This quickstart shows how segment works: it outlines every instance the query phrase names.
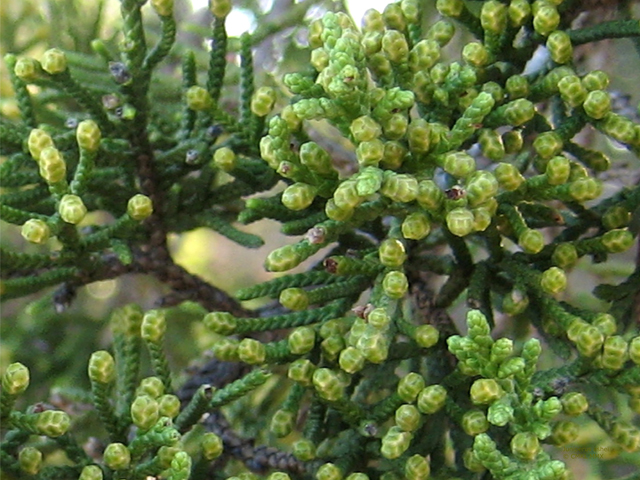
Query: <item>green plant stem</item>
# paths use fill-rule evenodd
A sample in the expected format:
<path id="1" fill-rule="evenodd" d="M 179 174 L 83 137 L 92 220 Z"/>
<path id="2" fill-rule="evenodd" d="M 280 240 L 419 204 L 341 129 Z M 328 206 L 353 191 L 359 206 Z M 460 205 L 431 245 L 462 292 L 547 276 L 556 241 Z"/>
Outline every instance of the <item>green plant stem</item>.
<path id="1" fill-rule="evenodd" d="M 109 399 L 109 385 L 96 382 L 92 382 L 91 387 L 94 405 L 97 411 L 101 421 L 108 434 L 111 441 L 124 441 L 124 433 L 121 427 L 121 421 L 116 415 L 115 410 Z"/>
<path id="2" fill-rule="evenodd" d="M 176 23 L 173 16 L 160 16 L 162 31 L 161 38 L 158 42 L 147 55 L 143 62 L 142 70 L 151 73 L 154 67 L 166 57 L 174 44 L 176 35 Z"/>
<path id="3" fill-rule="evenodd" d="M 226 67 L 227 38 L 224 18 L 214 17 L 213 22 L 212 42 L 209 60 L 209 68 L 207 76 L 207 89 L 213 100 L 215 105 L 218 103 L 224 78 Z"/>
<path id="4" fill-rule="evenodd" d="M 73 179 L 70 184 L 70 189 L 71 193 L 76 195 L 81 196 L 85 193 L 87 187 L 87 183 L 90 177 L 95 164 L 96 152 L 93 152 L 80 148 L 80 159 L 75 171 Z"/>
<path id="5" fill-rule="evenodd" d="M 191 49 L 184 54 L 182 62 L 182 89 L 185 92 L 191 87 L 197 84 L 197 66 L 194 52 Z M 197 116 L 195 111 L 189 108 L 185 103 L 182 108 L 180 128 L 177 137 L 182 140 L 189 138 L 195 126 L 196 118 Z"/>
<path id="6" fill-rule="evenodd" d="M 275 298 L 283 289 L 294 287 L 305 287 L 313 285 L 327 284 L 339 281 L 339 279 L 327 272 L 321 271 L 314 271 L 305 273 L 288 275 L 239 290 L 236 294 L 236 298 L 240 300 L 248 300 L 268 296 Z"/>
<path id="7" fill-rule="evenodd" d="M 37 128 L 37 121 L 31 97 L 28 91 L 27 86 L 22 80 L 18 78 L 14 71 L 15 66 L 17 59 L 14 55 L 7 55 L 5 58 L 12 86 L 14 90 L 17 101 L 20 114 L 25 125 L 29 128 Z"/>
<path id="8" fill-rule="evenodd" d="M 31 276 L 21 277 L 3 280 L 3 291 L 0 298 L 2 300 L 23 296 L 37 291 L 49 286 L 52 286 L 73 279 L 78 272 L 78 269 L 74 267 L 56 267 L 43 273 L 36 277 Z"/>
<path id="9" fill-rule="evenodd" d="M 350 306 L 351 299 L 341 299 L 332 302 L 325 306 L 316 309 L 264 318 L 239 318 L 235 333 L 240 333 L 255 332 L 274 329 L 289 328 L 313 324 L 322 322 L 341 315 Z"/>
<path id="10" fill-rule="evenodd" d="M 162 380 L 166 392 L 173 392 L 171 377 L 171 374 L 168 361 L 164 349 L 161 344 L 149 342 L 147 342 L 147 347 L 150 357 L 154 374 Z"/>
<path id="11" fill-rule="evenodd" d="M 174 422 L 175 427 L 180 431 L 184 431 L 194 425 L 207 410 L 213 396 L 214 391 L 210 385 L 201 385 L 191 399 L 190 399 L 188 404 L 182 408 L 181 412 Z"/>
<path id="12" fill-rule="evenodd" d="M 573 45 L 580 45 L 586 43 L 595 42 L 612 38 L 640 37 L 640 21 L 636 20 L 614 20 L 576 30 L 569 30 L 568 33 Z"/>
<path id="13" fill-rule="evenodd" d="M 209 409 L 216 409 L 244 396 L 267 381 L 271 374 L 267 371 L 263 369 L 256 369 L 243 377 L 229 384 L 223 388 L 215 392 L 209 404 Z"/>
<path id="14" fill-rule="evenodd" d="M 91 93 L 74 79 L 68 69 L 61 73 L 56 75 L 50 75 L 48 78 L 58 85 L 75 101 L 79 103 L 81 107 L 87 110 L 98 125 L 104 136 L 114 131 L 114 126 L 105 112 L 103 107 Z"/>

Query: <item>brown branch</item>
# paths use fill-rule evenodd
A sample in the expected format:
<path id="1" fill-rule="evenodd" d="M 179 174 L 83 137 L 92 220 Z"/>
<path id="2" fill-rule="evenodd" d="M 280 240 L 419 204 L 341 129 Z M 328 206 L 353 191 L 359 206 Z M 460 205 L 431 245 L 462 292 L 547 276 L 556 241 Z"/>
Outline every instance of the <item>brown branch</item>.
<path id="1" fill-rule="evenodd" d="M 291 454 L 272 447 L 260 445 L 255 446 L 255 438 L 243 438 L 236 433 L 222 413 L 217 410 L 204 415 L 201 423 L 207 430 L 213 432 L 222 439 L 224 446 L 223 455 L 211 463 L 210 472 L 220 471 L 229 459 L 232 456 L 243 462 L 248 469 L 260 474 L 265 474 L 270 470 L 276 470 L 285 471 L 295 475 L 302 475 L 306 469 L 305 463 L 298 460 Z M 247 374 L 248 366 L 237 362 L 230 362 L 212 359 L 194 371 L 190 377 L 176 393 L 183 406 L 187 404 L 201 385 L 206 384 L 213 386 L 219 389 Z"/>

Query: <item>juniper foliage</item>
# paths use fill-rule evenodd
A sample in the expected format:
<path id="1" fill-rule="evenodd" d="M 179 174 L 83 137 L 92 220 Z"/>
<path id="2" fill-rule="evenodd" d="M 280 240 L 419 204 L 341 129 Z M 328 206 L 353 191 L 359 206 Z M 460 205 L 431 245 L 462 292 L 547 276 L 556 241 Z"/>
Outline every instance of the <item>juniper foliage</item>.
<path id="1" fill-rule="evenodd" d="M 569 479 L 574 458 L 582 459 L 603 478 L 638 478 L 640 439 L 640 269 L 637 256 L 618 284 L 600 283 L 593 292 L 600 302 L 583 302 L 567 292 L 578 273 L 597 263 L 612 268 L 617 253 L 632 258 L 640 223 L 640 188 L 633 168 L 626 183 L 614 179 L 640 156 L 640 113 L 620 108 L 608 74 L 580 61 L 580 47 L 608 39 L 628 39 L 640 55 L 640 23 L 635 2 L 620 2 L 612 19 L 603 20 L 578 1 L 527 1 L 404 0 L 366 13 L 360 29 L 338 2 L 312 22 L 303 21 L 313 2 L 298 2 L 274 24 L 266 13 L 256 33 L 228 39 L 225 23 L 233 5 L 227 0 L 210 0 L 210 52 L 176 43 L 178 28 L 172 0 L 151 0 L 152 14 L 138 0 L 121 0 L 121 40 L 116 53 L 110 43 L 90 36 L 92 52 L 49 48 L 38 58 L 6 54 L 16 111 L 0 118 L 1 179 L 0 212 L 4 231 L 18 230 L 30 248 L 8 241 L 1 244 L 1 300 L 19 307 L 13 336 L 28 335 L 30 325 L 49 337 L 86 285 L 131 274 L 155 277 L 166 289 L 154 310 L 133 304 L 117 305 L 102 316 L 110 331 L 108 343 L 84 343 L 66 330 L 53 351 L 37 356 L 35 344 L 7 354 L 0 396 L 0 463 L 7 478 L 68 479 L 308 479 Z M 264 239 L 241 228 L 264 218 L 277 221 L 288 239 L 265 257 L 268 272 L 290 272 L 230 294 L 176 264 L 167 242 L 172 235 L 207 227 L 245 248 L 261 247 Z M 273 83 L 256 74 L 255 47 L 266 37 L 293 24 L 306 33 L 305 62 Z M 214 355 L 180 374 L 173 333 L 187 324 L 197 333 L 179 335 L 192 357 L 208 349 Z M 68 377 L 52 391 L 40 370 Z M 179 83 L 163 68 L 181 61 Z M 31 371 L 40 401 L 28 403 Z M 245 301 L 267 298 L 265 306 L 251 309 Z M 70 321 L 80 329 L 88 320 L 78 313 Z"/>

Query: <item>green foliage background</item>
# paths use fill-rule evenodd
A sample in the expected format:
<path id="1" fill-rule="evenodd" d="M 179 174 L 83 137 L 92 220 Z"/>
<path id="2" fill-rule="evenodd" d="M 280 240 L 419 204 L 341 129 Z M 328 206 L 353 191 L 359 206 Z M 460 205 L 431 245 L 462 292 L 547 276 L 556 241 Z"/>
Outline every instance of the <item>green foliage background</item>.
<path id="1" fill-rule="evenodd" d="M 79 443 L 86 446 L 92 436 L 104 437 L 104 428 L 91 412 L 90 382 L 85 371 L 92 352 L 110 349 L 114 340 L 109 318 L 114 309 L 134 302 L 148 311 L 169 291 L 160 281 L 143 275 L 129 274 L 123 277 L 95 282 L 79 290 L 68 308 L 61 311 L 52 288 L 2 303 L 0 372 L 16 361 L 28 366 L 31 378 L 29 389 L 19 397 L 16 409 L 21 411 L 42 400 L 77 416 L 73 429 Z M 116 52 L 121 42 L 119 7 L 111 2 L 53 1 L 3 2 L 0 8 L 0 53 L 40 58 L 45 50 L 55 47 L 66 51 L 71 71 L 82 84 L 102 94 L 112 88 L 110 76 L 94 53 L 95 49 Z M 269 252 L 293 241 L 279 233 L 279 222 L 264 219 L 241 229 L 265 239 L 265 245 L 250 251 L 205 227 L 169 235 L 169 247 L 176 263 L 232 295 L 241 288 L 278 277 L 263 270 L 263 261 Z M 306 1 L 294 3 L 276 1 L 272 10 L 264 13 L 254 1 L 234 2 L 234 7 L 253 12 L 259 26 L 251 38 L 255 49 L 254 83 L 278 89 L 276 113 L 292 101 L 281 78 L 288 72 L 308 72 L 310 47 L 303 41 L 309 17 L 318 18 L 323 11 L 344 11 L 342 3 Z M 175 118 L 157 118 L 157 136 L 163 135 L 164 122 L 178 121 L 185 93 L 180 77 L 181 63 L 190 50 L 200 73 L 206 71 L 210 56 L 201 39 L 210 35 L 210 13 L 192 12 L 187 4 L 176 4 L 175 11 L 179 26 L 178 41 L 155 73 L 149 90 L 156 111 L 178 112 Z M 640 466 L 637 453 L 620 451 L 606 459 L 594 457 L 591 453 L 613 448 L 608 436 L 589 417 L 579 417 L 580 436 L 567 447 L 545 447 L 555 458 L 564 459 L 576 478 L 591 480 L 623 477 L 638 478 Z M 200 364 L 210 349 L 221 342 L 222 336 L 203 327 L 202 319 L 207 310 L 191 301 L 167 308 L 165 346 L 176 386 L 191 376 L 190 364 Z M 627 38 L 586 45 L 576 52 L 576 69 L 585 72 L 599 67 L 609 72 L 612 81 L 608 90 L 623 93 L 621 108 L 638 123 L 636 106 L 640 100 L 637 77 L 640 59 Z M 612 304 L 595 297 L 591 290 L 600 283 L 618 285 L 638 271 L 637 225 L 633 246 L 599 264 L 586 256 L 568 273 L 568 287 L 561 297 L 567 304 L 595 312 L 605 312 Z M 300 434 L 277 440 L 268 430 L 271 418 L 283 402 L 286 368 L 274 366 L 275 376 L 252 394 L 223 408 L 235 429 L 243 435 L 290 451 Z M 601 151 L 613 159 L 612 168 L 601 176 L 607 194 L 626 188 L 637 191 L 638 147 L 628 148 L 588 131 L 581 144 Z M 237 113 L 241 99 L 243 74 L 239 66 L 240 38 L 230 38 L 221 104 L 223 111 Z M 61 128 L 73 113 L 83 115 L 75 103 L 35 89 L 33 97 L 39 121 Z M 583 384 L 580 389 L 596 404 L 617 409 L 622 420 L 639 427 L 637 415 L 626 403 L 628 396 L 618 394 L 607 386 Z M 354 160 L 353 147 L 338 130 L 324 122 L 310 122 L 312 138 L 323 138 L 323 148 L 332 148 L 333 158 Z M 6 64 L 2 65 L 0 81 L 2 126 L 17 122 L 20 114 Z M 1 244 L 6 251 L 38 253 L 43 251 L 20 237 L 19 228 L 3 222 Z M 518 352 L 528 334 L 514 326 L 513 317 L 496 312 L 494 336 L 510 335 L 517 339 Z M 586 26 L 600 15 L 616 20 L 622 14 L 638 19 L 638 6 L 630 1 L 616 7 L 587 13 Z M 29 441 L 43 451 L 48 465 L 63 465 L 67 462 L 53 443 L 34 437 Z M 466 332 L 466 306 L 463 295 L 446 309 L 459 332 Z M 459 51 L 473 37 L 462 29 L 443 51 L 445 60 L 459 60 Z M 619 332 L 628 340 L 637 335 L 637 293 Z M 145 27 L 150 45 L 160 38 L 161 25 L 149 6 L 144 6 Z M 545 350 L 538 366 L 541 370 L 560 367 L 563 363 Z M 432 2 L 424 2 L 423 24 L 430 25 L 439 17 Z M 86 223 L 108 224 L 113 218 L 99 210 L 88 215 Z M 246 207 L 240 202 L 225 206 L 228 220 Z M 306 271 L 325 255 L 321 253 L 297 267 L 298 272 Z M 242 465 L 234 463 L 220 478 L 241 473 Z M 151 373 L 150 359 L 143 355 L 141 372 Z M 264 306 L 264 299 L 244 303 L 247 309 Z M 472 12 L 478 13 L 483 2 L 467 2 Z M 198 74 L 198 85 L 206 82 L 204 73 Z M 270 193 L 283 191 L 282 181 Z M 442 278 L 430 286 L 437 289 L 443 282 Z M 400 372 L 406 373 L 408 365 L 400 365 Z M 626 368 L 639 368 L 628 360 Z M 97 38 L 104 39 L 100 45 L 91 42 Z M 450 445 L 446 455 L 454 455 Z"/>

